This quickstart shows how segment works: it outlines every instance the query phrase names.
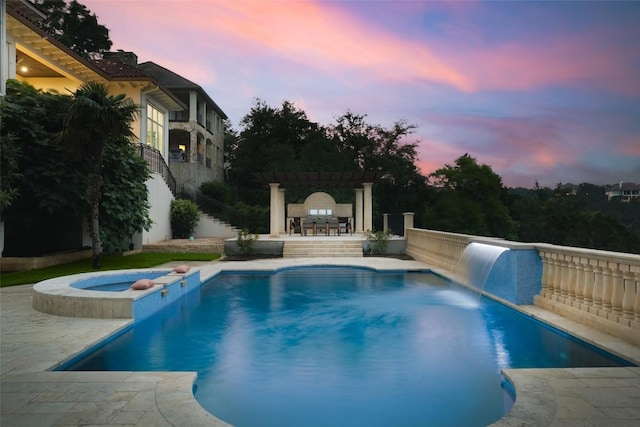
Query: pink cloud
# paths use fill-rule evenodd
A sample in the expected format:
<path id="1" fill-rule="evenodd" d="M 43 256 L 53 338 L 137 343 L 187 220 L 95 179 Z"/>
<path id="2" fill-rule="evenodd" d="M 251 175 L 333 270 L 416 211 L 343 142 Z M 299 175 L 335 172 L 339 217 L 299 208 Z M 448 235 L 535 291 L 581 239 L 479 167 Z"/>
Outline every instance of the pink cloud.
<path id="1" fill-rule="evenodd" d="M 423 137 L 418 150 L 420 159 L 418 163 L 420 170 L 426 175 L 447 164 L 453 165 L 456 159 L 467 152 L 481 164 L 490 165 L 495 173 L 501 176 L 506 186 L 532 186 L 535 180 L 544 181 L 548 174 L 555 173 L 560 168 L 581 163 L 581 150 L 569 144 L 558 143 L 564 139 L 557 123 L 549 119 L 524 119 L 509 117 L 443 116 L 430 118 L 435 130 L 447 129 L 445 138 L 440 140 L 432 137 Z"/>
<path id="2" fill-rule="evenodd" d="M 176 63 L 176 71 L 197 63 L 207 64 L 213 58 L 228 58 L 229 54 L 245 59 L 236 72 L 248 73 L 247 68 L 261 62 L 258 58 L 271 60 L 269 67 L 275 67 L 273 60 L 288 62 L 284 67 L 291 70 L 291 62 L 303 66 L 298 72 L 317 72 L 330 79 L 358 79 L 411 84 L 430 82 L 451 87 L 467 92 L 498 89 L 514 91 L 572 83 L 589 83 L 620 92 L 640 94 L 640 85 L 637 74 L 627 61 L 638 56 L 634 46 L 611 47 L 604 30 L 596 30 L 591 34 L 541 36 L 536 40 L 488 45 L 479 31 L 467 18 L 455 24 L 443 23 L 444 34 L 438 39 L 407 31 L 406 35 L 395 34 L 381 25 L 359 17 L 337 3 L 316 1 L 186 2 L 175 1 L 155 3 L 160 7 L 150 8 L 148 2 L 138 1 L 128 2 L 87 0 L 88 8 L 99 13 L 99 18 L 118 23 L 111 35 L 117 47 L 129 46 L 139 52 L 146 50 L 158 52 L 157 46 L 162 45 L 163 60 Z M 429 8 L 443 7 L 421 2 L 416 5 L 393 5 L 393 16 L 427 13 Z M 447 11 L 456 15 L 468 14 L 479 6 L 472 4 L 457 5 L 446 5 Z M 215 81 L 215 76 L 203 70 L 192 75 L 204 83 Z"/>
<path id="3" fill-rule="evenodd" d="M 631 136 L 624 137 L 616 150 L 617 153 L 624 156 L 636 157 L 640 158 L 640 135 L 629 135 Z"/>
<path id="4" fill-rule="evenodd" d="M 256 54 L 280 56 L 328 72 L 351 68 L 360 72 L 369 73 L 388 80 L 409 80 L 422 79 L 465 89 L 469 86 L 467 78 L 436 55 L 425 45 L 396 36 L 376 25 L 358 20 L 358 18 L 343 12 L 332 3 L 302 1 L 292 2 L 254 2 L 250 3 L 230 2 L 219 5 L 217 12 L 225 16 L 217 23 L 224 38 L 243 40 Z"/>
<path id="5" fill-rule="evenodd" d="M 626 63 L 633 53 L 623 48 L 616 49 L 609 46 L 601 46 L 595 40 L 573 39 L 554 40 L 544 45 L 512 43 L 490 48 L 482 48 L 465 52 L 456 62 L 469 64 L 474 70 L 473 85 L 475 89 L 494 89 L 523 90 L 549 86 L 579 83 L 589 83 L 607 89 L 622 93 L 640 94 L 639 80 L 631 65 Z"/>

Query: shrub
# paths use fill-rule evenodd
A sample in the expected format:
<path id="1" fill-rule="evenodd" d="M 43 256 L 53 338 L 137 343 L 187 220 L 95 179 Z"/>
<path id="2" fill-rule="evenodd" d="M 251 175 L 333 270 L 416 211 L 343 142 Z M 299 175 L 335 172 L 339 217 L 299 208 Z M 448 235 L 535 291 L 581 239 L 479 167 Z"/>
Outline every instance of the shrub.
<path id="1" fill-rule="evenodd" d="M 253 249 L 254 242 L 258 239 L 258 235 L 250 233 L 248 229 L 244 229 L 238 232 L 237 240 L 236 244 L 237 244 L 239 250 L 244 254 L 250 253 Z"/>
<path id="2" fill-rule="evenodd" d="M 174 238 L 189 238 L 192 234 L 195 228 L 199 218 L 198 206 L 194 203 L 188 200 L 182 200 L 178 199 L 171 202 L 171 227 Z"/>
<path id="3" fill-rule="evenodd" d="M 369 244 L 368 250 L 369 254 L 381 255 L 385 253 L 389 242 L 390 233 L 383 231 L 375 231 L 366 230 L 365 235 Z"/>

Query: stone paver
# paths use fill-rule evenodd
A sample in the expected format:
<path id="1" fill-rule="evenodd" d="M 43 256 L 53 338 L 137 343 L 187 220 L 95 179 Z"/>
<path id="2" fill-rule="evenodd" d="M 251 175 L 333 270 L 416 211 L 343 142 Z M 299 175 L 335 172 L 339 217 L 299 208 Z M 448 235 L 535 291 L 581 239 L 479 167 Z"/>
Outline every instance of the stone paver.
<path id="1" fill-rule="evenodd" d="M 0 427 L 77 426 L 83 425 L 104 426 L 181 426 L 229 426 L 204 410 L 193 397 L 192 387 L 197 374 L 190 372 L 57 372 L 51 370 L 110 335 L 129 325 L 130 320 L 69 318 L 39 313 L 31 308 L 31 286 L 0 288 Z M 503 372 L 516 388 L 516 401 L 510 413 L 493 425 L 498 426 L 640 426 L 640 368 L 552 369 L 508 369 Z M 327 264 L 361 265 L 377 268 L 404 269 L 427 269 L 427 265 L 414 261 L 403 261 L 386 258 L 274 259 L 246 262 L 223 262 L 201 263 L 199 267 L 204 281 L 224 269 L 271 269 L 294 265 Z M 533 307 L 524 307 L 534 315 L 549 322 L 559 322 L 561 328 L 570 332 L 574 329 L 584 338 L 594 343 L 607 343 L 614 352 L 635 362 L 640 363 L 640 349 Z"/>

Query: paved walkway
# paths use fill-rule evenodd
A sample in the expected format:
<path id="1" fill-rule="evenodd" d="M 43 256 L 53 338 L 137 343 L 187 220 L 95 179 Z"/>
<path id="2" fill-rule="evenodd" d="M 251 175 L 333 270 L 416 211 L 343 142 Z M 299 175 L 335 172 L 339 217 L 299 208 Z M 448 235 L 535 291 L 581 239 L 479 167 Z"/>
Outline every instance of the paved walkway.
<path id="1" fill-rule="evenodd" d="M 190 427 L 227 425 L 202 409 L 192 395 L 195 372 L 51 372 L 55 367 L 129 324 L 130 320 L 86 319 L 60 317 L 39 313 L 31 308 L 31 285 L 0 289 L 0 427 L 79 426 L 169 426 Z M 505 370 L 505 374 L 516 387 L 517 399 L 512 411 L 495 426 L 576 426 L 637 427 L 640 423 L 640 368 L 596 368 L 592 369 L 547 369 Z M 558 323 L 563 330 L 574 331 L 591 342 L 606 344 L 612 351 L 640 363 L 640 349 L 535 307 L 526 307 L 533 315 Z M 324 259 L 289 260 L 277 259 L 246 262 L 224 262 L 202 263 L 200 267 L 204 279 L 223 269 L 267 269 L 288 265 L 330 261 Z M 346 265 L 367 265 L 379 268 L 427 268 L 423 263 L 383 258 L 331 259 Z"/>

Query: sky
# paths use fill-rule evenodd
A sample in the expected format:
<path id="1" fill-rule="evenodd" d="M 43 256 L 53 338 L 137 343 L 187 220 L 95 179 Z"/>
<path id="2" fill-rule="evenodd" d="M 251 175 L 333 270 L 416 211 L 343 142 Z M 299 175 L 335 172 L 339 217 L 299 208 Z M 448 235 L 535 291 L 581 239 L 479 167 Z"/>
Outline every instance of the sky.
<path id="1" fill-rule="evenodd" d="M 508 187 L 555 186 L 559 183 L 613 184 L 622 181 L 640 182 L 640 1 L 449 1 L 189 0 L 80 0 L 110 31 L 113 48 L 136 53 L 140 62 L 152 61 L 200 85 L 228 116 L 236 130 L 257 99 L 277 108 L 285 101 L 290 101 L 313 121 L 328 126 L 347 111 L 367 116 L 367 122 L 389 128 L 402 119 L 417 127 L 405 141 L 418 143 L 418 167 L 424 175 L 450 164 L 466 153 L 492 168 Z"/>

